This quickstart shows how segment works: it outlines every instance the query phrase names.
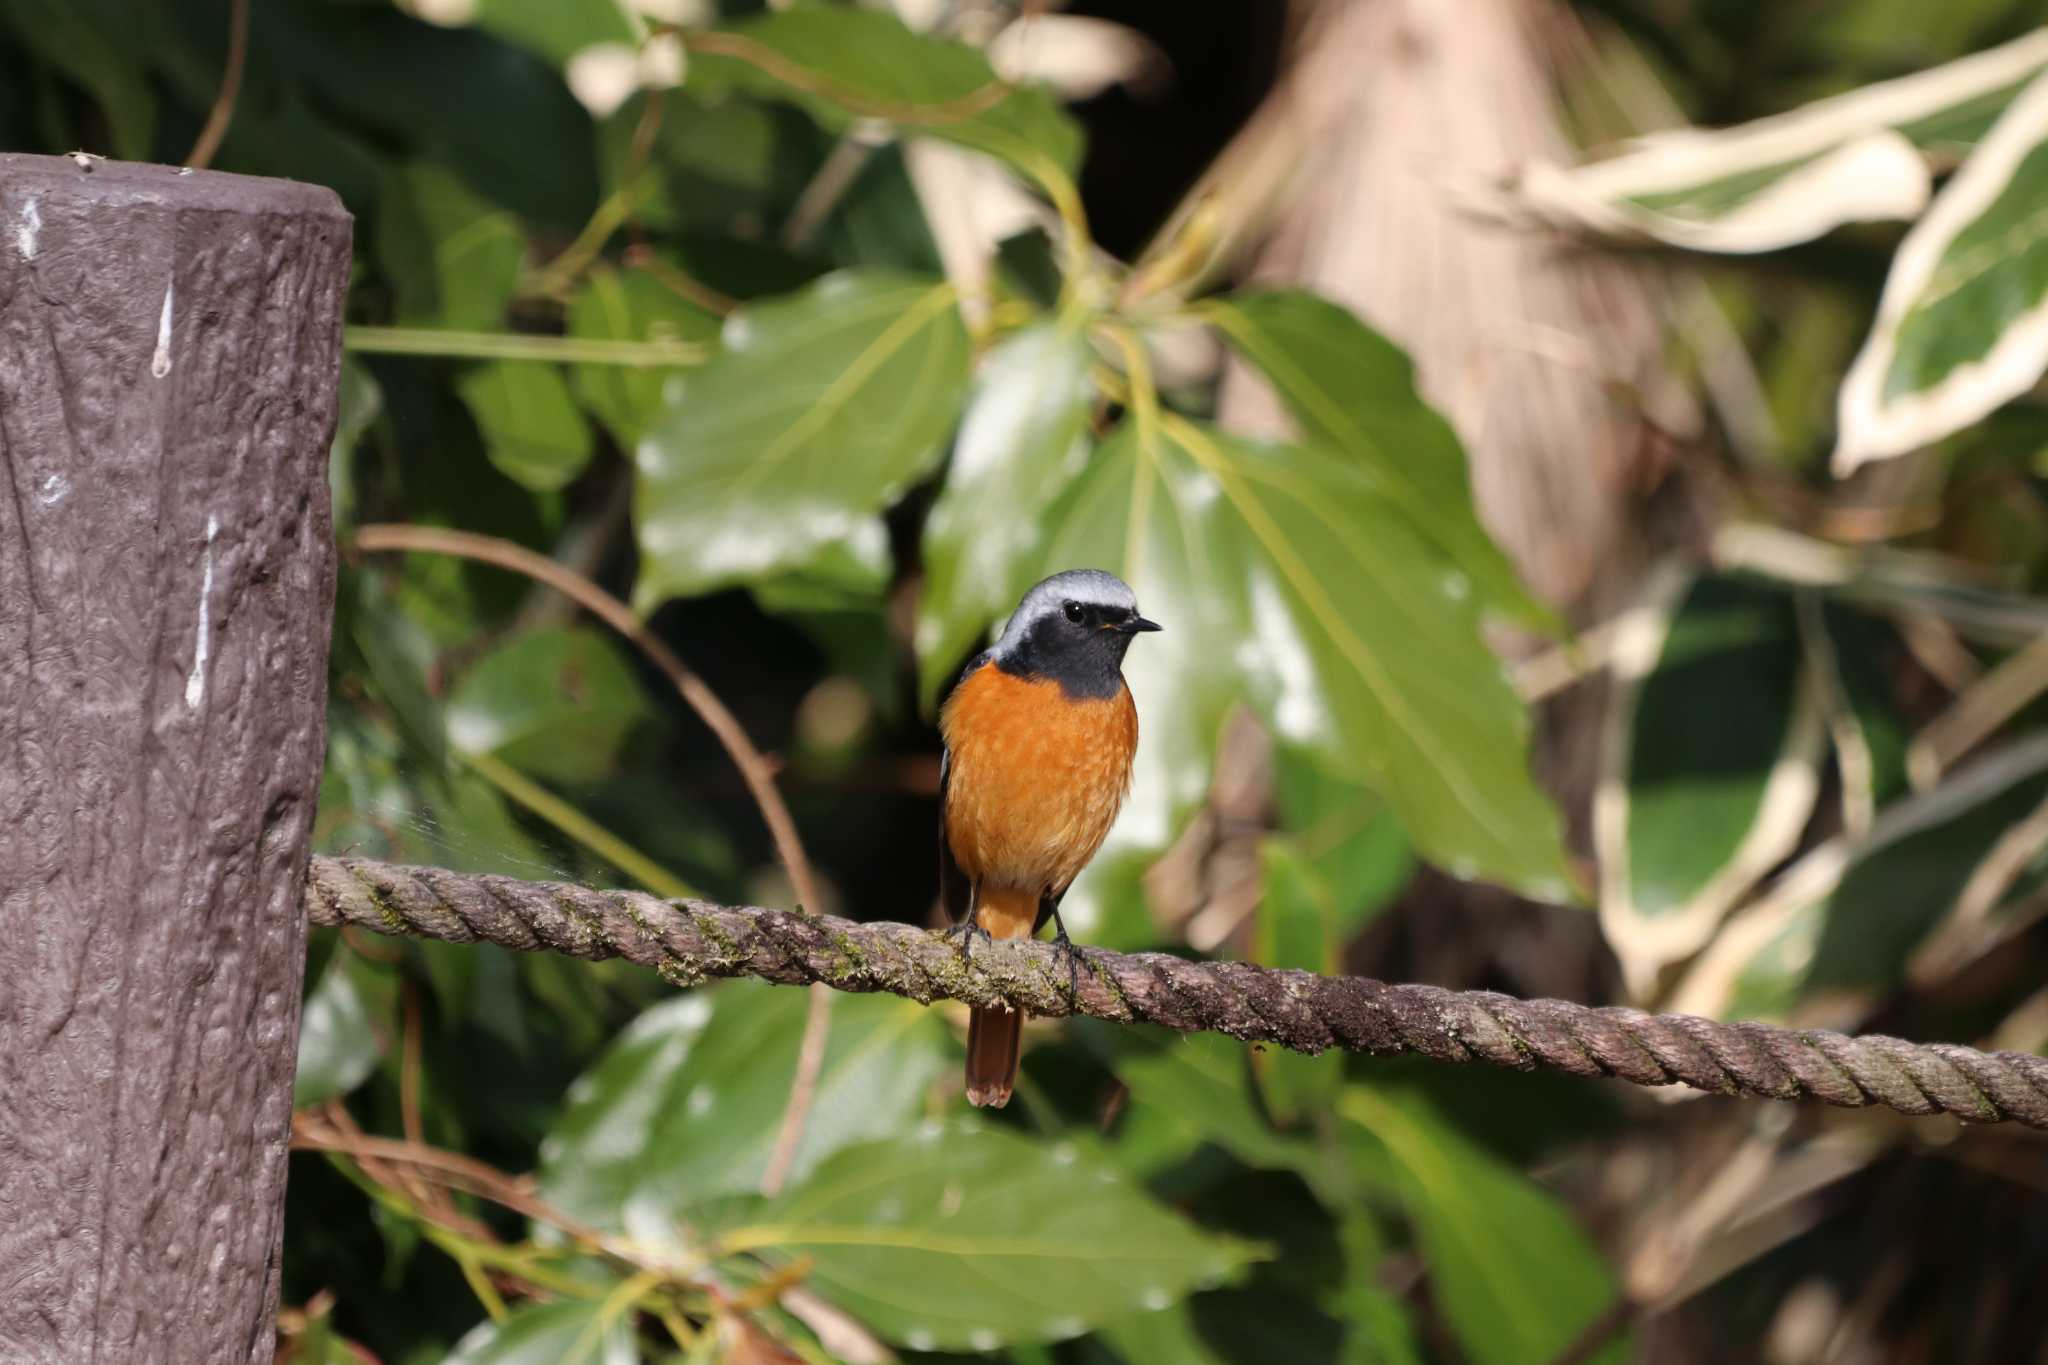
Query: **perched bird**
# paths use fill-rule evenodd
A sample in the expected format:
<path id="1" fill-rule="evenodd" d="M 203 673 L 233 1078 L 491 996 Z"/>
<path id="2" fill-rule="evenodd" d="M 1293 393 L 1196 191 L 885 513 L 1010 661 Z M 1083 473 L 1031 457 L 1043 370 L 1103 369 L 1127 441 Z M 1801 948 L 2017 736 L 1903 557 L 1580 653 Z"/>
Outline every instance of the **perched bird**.
<path id="1" fill-rule="evenodd" d="M 1134 635 L 1162 628 L 1139 614 L 1133 590 L 1109 572 L 1075 569 L 1049 577 L 1026 592 L 995 645 L 970 662 L 942 705 L 940 723 L 945 749 L 941 773 L 940 895 L 967 949 L 975 933 L 991 939 L 1029 939 L 1051 918 L 1060 947 L 1075 952 L 1057 913 L 1061 897 L 1103 843 L 1129 787 L 1138 734 L 1137 713 L 1120 667 Z M 977 1106 L 1002 1107 L 1011 1096 L 1018 1067 L 1021 1015 L 997 1006 L 972 1011 L 966 1069 L 968 1099 Z"/>

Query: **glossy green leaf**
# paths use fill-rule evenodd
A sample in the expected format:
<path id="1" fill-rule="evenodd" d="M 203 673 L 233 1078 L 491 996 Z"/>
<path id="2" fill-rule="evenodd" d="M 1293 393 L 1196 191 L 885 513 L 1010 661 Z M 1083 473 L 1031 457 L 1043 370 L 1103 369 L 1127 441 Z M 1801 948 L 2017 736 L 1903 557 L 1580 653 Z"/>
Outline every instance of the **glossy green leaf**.
<path id="1" fill-rule="evenodd" d="M 737 1206 L 716 1237 L 723 1248 L 811 1262 L 808 1284 L 889 1340 L 916 1349 L 995 1349 L 1006 1344 L 1063 1340 L 1144 1307 L 1166 1307 L 1191 1290 L 1222 1282 L 1259 1253 L 1249 1245 L 1204 1232 L 1160 1204 L 1124 1175 L 1091 1142 L 1036 1142 L 1008 1130 L 930 1121 L 912 1135 L 844 1147 L 777 1199 Z"/>
<path id="2" fill-rule="evenodd" d="M 637 1365 L 641 1358 L 626 1312 L 599 1299 L 521 1304 L 501 1322 L 486 1322 L 460 1340 L 442 1365 Z"/>
<path id="3" fill-rule="evenodd" d="M 641 687 L 622 651 L 609 636 L 585 627 L 524 631 L 477 660 L 463 675 L 447 704 L 446 721 L 450 743 L 463 752 L 492 754 L 536 776 L 568 782 L 595 780 L 609 771 L 629 733 L 651 715 Z"/>
<path id="4" fill-rule="evenodd" d="M 383 1055 L 383 1045 L 378 1036 L 371 1004 L 356 977 L 363 968 L 352 952 L 338 951 L 330 958 L 316 986 L 306 996 L 301 1015 L 293 1101 L 295 1109 L 347 1094 L 369 1077 Z"/>
<path id="5" fill-rule="evenodd" d="M 1396 1191 L 1417 1231 L 1434 1300 L 1465 1355 L 1477 1365 L 1515 1365 L 1554 1358 L 1614 1302 L 1619 1289 L 1611 1269 L 1559 1200 L 1439 1118 L 1418 1095 L 1354 1085 L 1340 1098 L 1338 1112 L 1354 1126 L 1353 1133 L 1391 1161 Z M 1628 1359 L 1626 1340 L 1617 1340 L 1590 1359 L 1609 1362 Z"/>
<path id="6" fill-rule="evenodd" d="M 886 272 L 847 272 L 828 277 L 796 294 L 743 310 L 726 321 L 722 354 L 682 376 L 676 392 L 637 449 L 636 523 L 643 560 L 635 599 L 645 608 L 666 599 L 808 566 L 887 505 L 937 461 L 965 393 L 969 344 L 950 286 Z"/>
<path id="7" fill-rule="evenodd" d="M 993 154 L 1028 169 L 1040 157 L 1070 175 L 1077 170 L 1083 145 L 1079 128 L 1046 90 L 1001 85 L 984 55 L 968 45 L 913 32 L 887 12 L 854 7 L 810 6 L 778 10 L 736 23 L 711 38 L 725 40 L 719 50 L 692 49 L 690 87 L 702 98 L 733 90 L 791 98 L 829 128 L 840 132 L 864 117 L 888 121 L 903 136 L 933 136 Z"/>
<path id="8" fill-rule="evenodd" d="M 1961 429 L 2034 387 L 2048 364 L 2048 239 L 2036 227 L 2048 210 L 2048 73 L 2035 78 L 1942 190 L 1925 217 L 1907 234 L 1894 259 L 1872 332 L 1843 382 L 1838 405 L 1839 438 L 1832 466 L 1845 475 L 1867 461 L 1905 454 Z"/>
<path id="9" fill-rule="evenodd" d="M 1095 356 L 1080 326 L 1045 322 L 1018 333 L 995 348 L 984 362 L 956 441 L 945 484 L 926 522 L 923 540 L 925 579 L 917 626 L 921 692 L 927 706 L 990 621 L 1008 612 L 1037 578 L 1045 512 L 1086 465 L 1089 419 L 1095 394 L 1087 372 Z"/>
<path id="10" fill-rule="evenodd" d="M 568 329 L 570 336 L 604 340 L 714 342 L 718 332 L 718 318 L 677 295 L 648 272 L 601 266 L 592 270 L 568 311 Z M 571 368 L 572 384 L 579 399 L 606 424 L 619 447 L 630 451 L 645 433 L 648 424 L 680 382 L 681 370 L 580 364 Z"/>
<path id="11" fill-rule="evenodd" d="M 570 1092 L 568 1106 L 542 1148 L 541 1186 L 545 1197 L 579 1218 L 661 1246 L 676 1242 L 678 1220 L 697 1203 L 754 1189 L 760 1180 L 784 1114 L 808 1008 L 806 992 L 757 983 L 730 983 L 673 999 L 644 1012 Z M 914 1002 L 886 996 L 835 996 L 830 1033 L 811 1111 L 789 1177 L 794 1182 L 845 1145 L 910 1131 L 924 1110 L 927 1090 L 957 1053 L 935 1014 Z"/>
<path id="12" fill-rule="evenodd" d="M 518 219 L 476 194 L 450 172 L 432 164 L 418 163 L 394 174 L 385 188 L 377 229 L 377 259 L 393 277 L 398 307 L 396 321 L 408 325 L 489 331 L 502 328 L 505 310 L 515 291 L 526 246 Z"/>
<path id="13" fill-rule="evenodd" d="M 1669 573 L 1618 643 L 1609 731 L 1596 803 L 1595 839 L 1602 866 L 1601 924 L 1638 993 L 1647 992 L 1661 967 L 1698 949 L 1737 900 L 1795 848 L 1817 801 L 1827 730 L 1806 673 L 1794 606 L 1789 594 L 1755 579 L 1709 576 L 1687 582 Z"/>
<path id="14" fill-rule="evenodd" d="M 1047 568 L 1091 566 L 1120 571 L 1164 633 L 1139 641 L 1125 667 L 1142 724 L 1133 794 L 1103 853 L 1068 898 L 1091 928 L 1121 863 L 1162 847 L 1207 789 L 1217 733 L 1228 706 L 1249 700 L 1279 739 L 1310 753 L 1350 780 L 1368 783 L 1392 808 L 1419 852 L 1461 877 L 1491 879 L 1552 901 L 1566 896 L 1555 812 L 1527 774 L 1527 718 L 1480 634 L 1481 607 L 1472 593 L 1447 580 L 1431 551 L 1362 469 L 1322 447 L 1245 442 L 1200 423 L 1170 417 L 1154 436 L 1130 420 L 1103 446 L 1055 516 Z"/>
<path id="15" fill-rule="evenodd" d="M 1340 305 L 1298 289 L 1237 294 L 1211 304 L 1202 312 L 1266 377 L 1305 435 L 1357 461 L 1386 500 L 1469 582 L 1486 606 L 1534 624 L 1548 624 L 1550 614 L 1530 598 L 1511 565 L 1477 520 L 1464 449 L 1447 421 L 1417 395 L 1412 364 L 1404 352 Z"/>
<path id="16" fill-rule="evenodd" d="M 551 364 L 519 361 L 489 361 L 466 372 L 457 383 L 457 390 L 477 423 L 490 462 L 503 473 L 528 488 L 543 491 L 561 488 L 582 472 L 594 450 L 594 433 L 572 397 L 559 368 Z"/>

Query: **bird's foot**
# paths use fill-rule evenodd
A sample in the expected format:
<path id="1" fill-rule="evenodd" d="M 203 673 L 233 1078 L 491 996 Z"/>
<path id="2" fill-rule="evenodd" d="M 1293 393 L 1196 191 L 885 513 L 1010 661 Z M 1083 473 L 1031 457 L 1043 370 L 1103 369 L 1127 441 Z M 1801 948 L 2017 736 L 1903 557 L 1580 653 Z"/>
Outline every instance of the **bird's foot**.
<path id="1" fill-rule="evenodd" d="M 992 935 L 977 923 L 974 916 L 970 915 L 942 930 L 942 938 L 950 941 L 957 935 L 959 939 L 959 949 L 962 957 L 971 960 L 971 947 L 976 935 L 984 944 L 993 943 Z"/>
<path id="2" fill-rule="evenodd" d="M 1083 950 L 1071 940 L 1056 909 L 1052 913 L 1055 929 L 1053 944 L 1057 958 L 1063 961 L 1068 970 L 1070 1001 L 1078 1002 L 1078 982 L 1081 968 L 1085 961 Z"/>

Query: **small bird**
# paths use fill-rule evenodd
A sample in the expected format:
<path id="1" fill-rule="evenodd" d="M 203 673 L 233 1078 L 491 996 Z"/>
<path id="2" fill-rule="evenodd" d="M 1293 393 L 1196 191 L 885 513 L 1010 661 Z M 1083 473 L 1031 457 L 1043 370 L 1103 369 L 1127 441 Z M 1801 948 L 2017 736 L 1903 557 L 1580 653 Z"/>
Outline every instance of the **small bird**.
<path id="1" fill-rule="evenodd" d="M 1116 576 L 1097 570 L 1070 570 L 1049 577 L 1026 592 L 994 646 L 971 660 L 942 705 L 940 895 L 966 950 L 975 933 L 990 939 L 1029 939 L 1051 918 L 1059 947 L 1074 952 L 1057 909 L 1066 890 L 1100 848 L 1129 789 L 1138 733 L 1137 713 L 1120 667 L 1134 635 L 1162 628 L 1139 614 L 1134 592 Z M 971 1014 L 966 1069 L 967 1098 L 976 1106 L 1001 1107 L 1012 1094 L 1018 1067 L 1021 1015 L 1001 1007 L 975 1009 Z"/>

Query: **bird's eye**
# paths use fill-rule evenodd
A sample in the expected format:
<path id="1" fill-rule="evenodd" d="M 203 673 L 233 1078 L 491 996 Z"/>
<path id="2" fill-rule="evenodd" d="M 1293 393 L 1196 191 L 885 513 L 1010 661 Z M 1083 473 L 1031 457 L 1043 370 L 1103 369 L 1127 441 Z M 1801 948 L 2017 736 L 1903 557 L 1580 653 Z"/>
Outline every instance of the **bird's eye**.
<path id="1" fill-rule="evenodd" d="M 1073 601 L 1066 601 L 1063 606 L 1063 611 L 1066 619 L 1073 623 L 1078 624 L 1083 622 L 1085 614 L 1084 610 L 1080 603 Z"/>

